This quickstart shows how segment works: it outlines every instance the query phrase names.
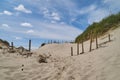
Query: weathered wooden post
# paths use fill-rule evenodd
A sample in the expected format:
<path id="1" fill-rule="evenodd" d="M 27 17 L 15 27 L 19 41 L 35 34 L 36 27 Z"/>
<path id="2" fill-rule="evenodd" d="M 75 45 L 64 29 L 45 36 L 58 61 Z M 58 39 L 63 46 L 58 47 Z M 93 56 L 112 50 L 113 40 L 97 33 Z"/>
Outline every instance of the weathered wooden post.
<path id="1" fill-rule="evenodd" d="M 13 51 L 13 46 L 14 46 L 13 42 L 11 42 L 11 48 Z"/>
<path id="2" fill-rule="evenodd" d="M 48 39 L 48 44 L 50 44 L 49 40 Z"/>
<path id="3" fill-rule="evenodd" d="M 89 49 L 90 53 L 92 49 L 92 32 L 91 30 L 90 37 L 90 51 Z"/>
<path id="4" fill-rule="evenodd" d="M 79 55 L 79 43 L 77 43 L 77 55 Z"/>
<path id="5" fill-rule="evenodd" d="M 31 40 L 29 40 L 29 53 L 31 50 Z"/>
<path id="6" fill-rule="evenodd" d="M 96 50 L 98 48 L 98 44 L 97 33 L 96 36 Z"/>
<path id="7" fill-rule="evenodd" d="M 111 41 L 110 34 L 108 34 L 109 43 Z"/>
<path id="8" fill-rule="evenodd" d="M 83 38 L 82 41 L 82 55 L 84 53 L 84 49 Z"/>
<path id="9" fill-rule="evenodd" d="M 51 39 L 51 43 L 52 45 L 52 41 Z"/>
<path id="10" fill-rule="evenodd" d="M 22 48 L 22 52 L 24 52 L 24 48 Z"/>
<path id="11" fill-rule="evenodd" d="M 59 39 L 57 43 L 59 44 L 59 42 L 60 44 Z"/>
<path id="12" fill-rule="evenodd" d="M 73 47 L 71 47 L 71 56 L 73 56 Z"/>

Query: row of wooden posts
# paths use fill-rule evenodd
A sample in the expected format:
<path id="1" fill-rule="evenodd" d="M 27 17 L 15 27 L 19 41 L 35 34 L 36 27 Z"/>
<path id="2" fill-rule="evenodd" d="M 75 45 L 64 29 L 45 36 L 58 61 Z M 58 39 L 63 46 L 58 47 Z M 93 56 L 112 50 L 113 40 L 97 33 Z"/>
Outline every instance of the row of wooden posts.
<path id="1" fill-rule="evenodd" d="M 28 51 L 31 52 L 31 40 L 29 40 L 29 46 Z M 48 44 L 57 43 L 61 43 L 59 42 L 50 40 L 52 41 L 50 43 L 48 40 Z M 15 43 L 11 42 L 11 46 L 10 46 L 13 51 L 14 48 L 14 44 Z M 63 44 L 63 41 L 62 42 Z M 67 44 L 67 41 L 66 42 Z"/>
<path id="2" fill-rule="evenodd" d="M 61 43 L 73 43 L 75 41 L 70 40 L 72 41 L 58 41 L 52 40 L 48 40 L 48 42 L 44 42 L 44 43 L 49 44 L 56 43 L 60 44 Z"/>
<path id="3" fill-rule="evenodd" d="M 83 39 L 81 44 L 82 48 L 82 52 L 80 54 L 79 49 L 79 43 L 77 43 L 77 55 L 85 53 L 84 52 L 84 48 Z M 90 40 L 90 47 L 89 52 L 93 51 L 92 50 L 92 38 L 93 40 L 92 35 L 91 33 Z M 98 43 L 98 39 L 97 34 L 95 38 L 96 44 L 96 49 L 98 49 L 99 48 Z M 111 41 L 110 34 L 108 34 L 108 42 L 110 42 Z M 73 47 L 71 47 L 71 56 L 73 56 Z"/>
<path id="4" fill-rule="evenodd" d="M 29 40 L 29 46 L 28 50 L 30 53 L 31 49 L 31 40 Z M 60 43 L 58 40 L 58 42 L 56 41 L 52 41 L 52 39 L 50 43 L 48 40 L 48 44 L 56 43 Z M 11 42 L 11 46 L 10 46 L 13 51 L 14 48 L 14 44 L 15 43 Z M 61 43 L 64 43 L 63 40 Z M 66 40 L 65 42 L 68 43 Z M 71 40 L 71 42 L 72 42 L 72 41 Z"/>
<path id="5" fill-rule="evenodd" d="M 31 40 L 29 40 L 29 47 L 28 51 L 31 52 Z M 10 46 L 13 51 L 14 48 L 14 44 L 15 43 L 11 42 L 11 46 Z"/>
<path id="6" fill-rule="evenodd" d="M 82 52 L 80 54 L 79 49 L 79 43 L 77 43 L 77 55 L 85 53 L 84 52 L 84 46 L 83 42 L 84 44 L 83 39 L 81 44 L 82 48 Z M 91 33 L 90 40 L 90 48 L 89 50 L 91 53 L 92 49 L 92 38 L 93 40 L 92 35 Z M 95 40 L 96 38 L 96 50 L 99 46 L 98 45 L 98 39 L 97 34 Z M 31 52 L 31 40 L 29 40 L 29 50 L 27 51 Z M 14 48 L 14 44 L 15 43 L 11 42 L 11 47 L 12 51 Z M 73 56 L 73 47 L 71 47 L 71 56 Z M 108 41 L 110 42 L 111 41 L 110 37 L 110 33 L 108 36 Z"/>

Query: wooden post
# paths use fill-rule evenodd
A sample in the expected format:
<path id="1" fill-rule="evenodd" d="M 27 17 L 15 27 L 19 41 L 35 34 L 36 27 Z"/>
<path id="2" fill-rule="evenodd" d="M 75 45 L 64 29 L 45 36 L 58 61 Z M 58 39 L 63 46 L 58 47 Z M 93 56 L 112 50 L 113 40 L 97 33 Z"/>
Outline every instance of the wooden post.
<path id="1" fill-rule="evenodd" d="M 77 55 L 79 55 L 79 43 L 77 43 Z"/>
<path id="2" fill-rule="evenodd" d="M 110 36 L 110 34 L 108 34 L 109 43 L 111 41 Z"/>
<path id="3" fill-rule="evenodd" d="M 82 41 L 82 55 L 84 53 L 84 49 L 83 38 Z"/>
<path id="4" fill-rule="evenodd" d="M 51 43 L 52 45 L 52 41 L 51 39 Z"/>
<path id="5" fill-rule="evenodd" d="M 50 44 L 49 40 L 48 39 L 48 44 Z"/>
<path id="6" fill-rule="evenodd" d="M 24 48 L 22 48 L 22 52 L 24 52 Z"/>
<path id="7" fill-rule="evenodd" d="M 29 40 L 29 53 L 31 50 L 31 40 Z"/>
<path id="8" fill-rule="evenodd" d="M 90 53 L 92 49 L 92 32 L 91 30 L 90 37 L 90 51 L 89 49 Z"/>
<path id="9" fill-rule="evenodd" d="M 13 47 L 14 45 L 12 41 L 11 44 L 11 45 L 13 51 Z"/>
<path id="10" fill-rule="evenodd" d="M 58 39 L 58 45 L 60 43 Z"/>
<path id="11" fill-rule="evenodd" d="M 71 56 L 73 56 L 73 47 L 71 47 Z"/>
<path id="12" fill-rule="evenodd" d="M 96 50 L 98 48 L 98 44 L 97 33 L 96 36 Z"/>

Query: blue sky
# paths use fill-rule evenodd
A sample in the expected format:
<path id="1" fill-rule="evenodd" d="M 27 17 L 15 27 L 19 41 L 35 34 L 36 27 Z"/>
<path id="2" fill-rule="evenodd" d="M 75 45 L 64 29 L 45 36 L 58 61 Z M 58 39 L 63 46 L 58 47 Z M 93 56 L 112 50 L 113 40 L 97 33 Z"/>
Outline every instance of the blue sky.
<path id="1" fill-rule="evenodd" d="M 111 14 L 114 14 L 119 12 L 120 10 L 120 6 L 119 8 L 120 2 L 119 0 L 0 0 L 0 38 L 1 38 L 10 42 L 14 42 L 15 46 L 23 46 L 27 48 L 28 44 L 28 40 L 31 39 L 32 41 L 32 48 L 36 48 L 39 47 L 42 42 L 46 42 L 49 40 L 69 41 L 74 40 L 76 36 L 77 36 L 85 30 L 88 26 L 94 22 L 98 22 L 107 16 Z"/>

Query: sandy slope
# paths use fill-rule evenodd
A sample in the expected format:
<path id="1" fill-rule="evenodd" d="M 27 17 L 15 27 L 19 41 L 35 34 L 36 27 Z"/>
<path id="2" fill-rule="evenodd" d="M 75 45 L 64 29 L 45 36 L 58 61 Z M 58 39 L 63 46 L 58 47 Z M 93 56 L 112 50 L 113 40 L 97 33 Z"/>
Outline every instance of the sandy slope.
<path id="1" fill-rule="evenodd" d="M 0 54 L 0 80 L 120 80 L 120 28 L 117 29 L 111 32 L 112 37 L 112 41 L 107 43 L 103 43 L 109 40 L 108 39 L 107 37 L 103 37 L 99 38 L 99 44 L 103 44 L 97 49 L 95 49 L 95 42 L 93 48 L 94 50 L 91 52 L 89 52 L 89 41 L 85 42 L 84 45 L 85 49 L 85 53 L 77 56 L 76 53 L 76 44 L 50 44 L 43 47 L 37 50 L 36 51 L 36 55 L 35 53 L 32 57 L 26 58 L 24 58 L 16 54 Z M 44 63 L 40 64 L 37 62 L 37 56 L 40 54 L 51 54 L 52 56 L 52 61 L 48 63 Z M 71 57 L 70 54 L 70 49 L 71 45 L 74 49 L 74 56 Z M 2 53 L 1 50 L 0 53 Z M 21 65 L 24 64 L 24 66 Z M 23 71 L 21 70 L 22 68 L 23 70 Z"/>

